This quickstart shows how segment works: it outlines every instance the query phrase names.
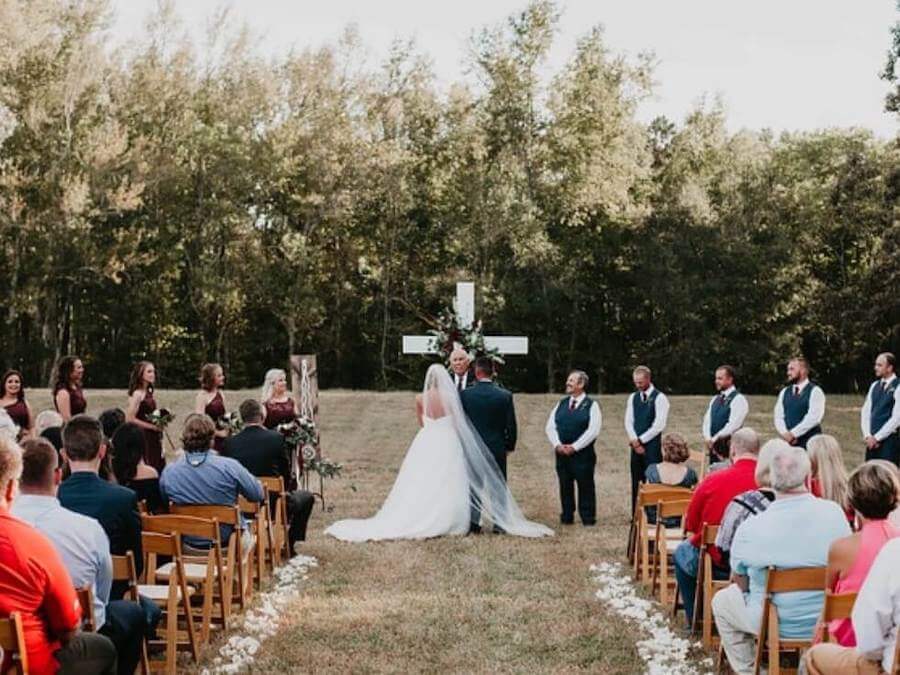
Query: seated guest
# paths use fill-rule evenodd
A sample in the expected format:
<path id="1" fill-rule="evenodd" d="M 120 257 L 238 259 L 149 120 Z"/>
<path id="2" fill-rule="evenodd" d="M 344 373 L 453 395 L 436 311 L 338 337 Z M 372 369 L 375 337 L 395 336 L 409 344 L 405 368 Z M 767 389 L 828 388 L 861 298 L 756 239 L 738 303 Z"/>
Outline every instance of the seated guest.
<path id="1" fill-rule="evenodd" d="M 698 483 L 697 473 L 690 467 L 685 464 L 690 457 L 690 452 L 686 441 L 680 434 L 672 433 L 665 435 L 662 441 L 662 462 L 651 464 L 645 472 L 646 483 L 660 484 L 678 487 L 692 488 Z M 664 525 L 668 528 L 680 527 L 681 518 L 676 516 L 665 520 Z M 646 507 L 648 522 L 656 524 L 656 506 Z"/>
<path id="2" fill-rule="evenodd" d="M 35 419 L 34 430 L 35 435 L 42 435 L 45 430 L 52 428 L 56 428 L 61 429 L 63 425 L 63 418 L 59 413 L 53 410 L 45 410 L 38 413 Z"/>
<path id="3" fill-rule="evenodd" d="M 94 602 L 93 613 L 98 632 L 112 640 L 118 655 L 118 671 L 120 675 L 133 675 L 140 660 L 146 621 L 144 612 L 139 604 L 128 600 L 109 600 L 112 581 L 112 561 L 109 550 L 109 541 L 103 529 L 96 520 L 65 509 L 59 504 L 56 495 L 61 478 L 57 452 L 47 440 L 38 438 L 27 440 L 23 445 L 23 469 L 20 481 L 20 495 L 16 500 L 12 510 L 13 515 L 32 525 L 52 542 L 77 588 L 91 587 Z"/>
<path id="4" fill-rule="evenodd" d="M 143 501 L 150 513 L 157 514 L 167 510 L 160 493 L 159 484 L 159 475 L 155 469 L 144 462 L 145 448 L 145 436 L 142 429 L 131 423 L 124 423 L 117 428 L 110 441 L 112 452 L 112 468 L 115 479 L 118 484 L 132 489 L 137 495 L 139 501 Z"/>
<path id="5" fill-rule="evenodd" d="M 258 477 L 282 477 L 287 491 L 291 486 L 291 465 L 282 434 L 268 430 L 263 425 L 265 412 L 261 404 L 251 398 L 240 404 L 239 413 L 244 426 L 240 433 L 225 440 L 225 454 L 241 463 L 249 472 Z M 305 540 L 306 528 L 315 500 L 310 491 L 298 490 L 288 491 L 287 502 L 288 517 L 290 522 L 289 533 L 290 551 L 295 551 L 295 543 Z M 270 506 L 274 505 L 277 495 L 271 494 L 270 499 Z"/>
<path id="6" fill-rule="evenodd" d="M 805 654 L 805 661 L 809 675 L 877 675 L 881 673 L 892 673 L 896 641 L 900 622 L 900 539 L 893 539 L 885 544 L 875 559 L 859 592 L 850 618 L 856 635 L 856 648 L 845 647 L 832 643 L 816 645 Z"/>
<path id="7" fill-rule="evenodd" d="M 718 439 L 714 442 L 710 451 L 710 464 L 706 471 L 707 475 L 723 469 L 731 467 L 733 464 L 730 457 L 730 437 Z"/>
<path id="8" fill-rule="evenodd" d="M 731 439 L 731 453 L 734 459 L 734 465 L 706 477 L 697 487 L 692 495 L 683 524 L 686 539 L 677 548 L 674 555 L 675 571 L 678 588 L 683 600 L 688 624 L 692 624 L 697 572 L 700 555 L 699 547 L 703 524 L 719 525 L 730 501 L 737 495 L 756 488 L 755 473 L 759 444 L 758 436 L 752 428 L 744 427 L 734 433 Z M 728 573 L 723 568 L 721 553 L 715 545 L 710 545 L 709 552 L 719 576 L 724 577 Z"/>
<path id="9" fill-rule="evenodd" d="M 837 593 L 857 592 L 865 579 L 879 551 L 890 540 L 900 535 L 900 530 L 891 525 L 887 518 L 897 505 L 900 484 L 894 471 L 878 463 L 870 462 L 860 466 L 852 473 L 848 482 L 849 490 L 849 501 L 855 512 L 860 524 L 860 530 L 847 537 L 834 541 L 829 551 L 826 587 Z M 829 624 L 829 631 L 836 642 L 843 646 L 852 647 L 856 642 L 850 620 L 840 620 Z M 817 437 L 813 437 L 808 446 L 810 450 Z"/>
<path id="10" fill-rule="evenodd" d="M 120 408 L 113 408 L 102 411 L 98 418 L 102 428 L 105 439 L 111 439 L 116 430 L 125 423 L 125 412 Z"/>
<path id="11" fill-rule="evenodd" d="M 182 435 L 184 454 L 183 458 L 165 467 L 160 479 L 160 490 L 164 501 L 180 505 L 235 505 L 240 495 L 256 503 L 262 502 L 265 496 L 261 484 L 235 459 L 224 457 L 211 450 L 215 432 L 215 425 L 207 415 L 193 413 L 186 418 Z M 184 537 L 190 548 L 199 549 L 208 549 L 212 542 L 189 537 Z M 232 525 L 220 525 L 221 539 L 224 546 L 232 532 Z M 243 546 L 249 546 L 251 542 L 249 531 L 245 529 Z"/>
<path id="12" fill-rule="evenodd" d="M 63 429 L 63 454 L 70 466 L 71 474 L 58 488 L 58 500 L 63 507 L 95 519 L 101 524 L 109 539 L 112 555 L 125 555 L 128 550 L 133 552 L 139 576 L 143 565 L 141 543 L 141 524 L 135 492 L 131 489 L 102 480 L 98 474 L 100 464 L 107 451 L 100 424 L 95 418 L 82 414 L 70 419 Z M 123 583 L 116 583 L 111 598 L 120 599 L 126 587 Z"/>
<path id="13" fill-rule="evenodd" d="M 850 529 L 843 510 L 833 502 L 817 498 L 810 494 L 806 486 L 810 470 L 809 458 L 802 447 L 781 442 L 773 452 L 770 469 L 772 486 L 777 499 L 762 513 L 745 521 L 738 529 L 733 541 L 731 552 L 732 584 L 715 595 L 712 600 L 713 615 L 731 668 L 740 675 L 754 672 L 756 638 L 761 621 L 768 566 L 786 569 L 825 566 L 830 545 L 837 539 L 849 535 Z M 824 601 L 824 591 L 781 593 L 774 598 L 782 639 L 811 639 Z"/>
<path id="14" fill-rule="evenodd" d="M 734 536 L 738 528 L 745 520 L 766 510 L 775 498 L 775 494 L 771 487 L 771 479 L 770 475 L 771 459 L 775 449 L 781 445 L 780 441 L 776 439 L 767 442 L 759 452 L 755 474 L 755 479 L 758 489 L 750 490 L 735 497 L 729 504 L 724 513 L 716 538 L 716 545 L 720 552 L 723 567 L 730 566 L 730 551 Z"/>
<path id="15" fill-rule="evenodd" d="M 811 464 L 811 472 L 809 484 L 810 491 L 814 496 L 833 501 L 842 507 L 847 514 L 849 522 L 853 524 L 854 512 L 849 502 L 848 489 L 848 475 L 844 464 L 842 451 L 837 439 L 830 435 L 819 434 L 809 439 L 807 447 Z"/>
<path id="16" fill-rule="evenodd" d="M 14 611 L 22 616 L 25 645 L 30 673 L 41 675 L 87 673 L 116 673 L 116 649 L 108 637 L 94 633 L 80 633 L 81 610 L 72 580 L 52 542 L 34 527 L 12 515 L 10 511 L 16 498 L 18 479 L 22 470 L 22 451 L 14 442 L 0 438 L 0 617 L 7 618 Z M 7 672 L 11 665 L 10 657 L 3 653 L 0 657 L 0 672 Z"/>

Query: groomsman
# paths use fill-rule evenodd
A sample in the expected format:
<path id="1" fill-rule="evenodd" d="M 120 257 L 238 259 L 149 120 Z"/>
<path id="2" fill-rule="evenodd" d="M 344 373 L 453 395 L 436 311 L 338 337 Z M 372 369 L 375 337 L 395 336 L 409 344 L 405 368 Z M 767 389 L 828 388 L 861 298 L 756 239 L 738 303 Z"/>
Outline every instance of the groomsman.
<path id="1" fill-rule="evenodd" d="M 669 403 L 667 397 L 653 386 L 651 369 L 642 365 L 633 370 L 633 380 L 636 390 L 628 399 L 625 412 L 625 428 L 631 449 L 630 463 L 632 490 L 632 513 L 634 508 L 640 483 L 644 481 L 645 473 L 648 466 L 662 461 L 661 450 L 661 435 L 665 428 L 669 409 Z"/>
<path id="2" fill-rule="evenodd" d="M 896 465 L 900 465 L 900 394 L 898 394 L 898 378 L 895 372 L 896 360 L 893 353 L 882 353 L 877 357 L 874 368 L 877 379 L 870 387 L 861 412 L 861 427 L 866 446 L 865 460 L 882 459 L 891 461 Z"/>
<path id="3" fill-rule="evenodd" d="M 714 461 L 714 448 L 724 448 L 726 453 L 726 460 L 729 440 L 733 433 L 742 427 L 749 410 L 749 406 L 746 397 L 738 391 L 734 383 L 735 379 L 735 369 L 729 365 L 722 365 L 715 370 L 715 386 L 718 394 L 712 398 L 708 406 L 702 422 L 702 432 L 710 459 L 710 464 L 720 459 L 717 454 Z"/>
<path id="4" fill-rule="evenodd" d="M 825 413 L 826 397 L 821 387 L 809 380 L 809 364 L 805 358 L 797 357 L 788 362 L 787 369 L 788 385 L 780 391 L 774 410 L 774 424 L 778 433 L 789 444 L 805 448 L 810 437 L 822 433 L 821 424 Z"/>
<path id="5" fill-rule="evenodd" d="M 459 346 L 452 351 L 450 358 L 450 375 L 458 392 L 461 392 L 467 388 L 475 385 L 476 379 L 474 372 L 471 367 L 471 361 L 468 353 Z"/>
<path id="6" fill-rule="evenodd" d="M 599 404 L 586 395 L 585 390 L 590 379 L 584 371 L 576 370 L 569 373 L 565 389 L 567 394 L 551 412 L 545 428 L 547 437 L 556 453 L 556 470 L 559 481 L 562 510 L 560 518 L 563 525 L 574 523 L 575 499 L 575 484 L 578 491 L 578 512 L 583 525 L 587 526 L 596 524 L 596 503 L 594 473 L 596 462 L 594 443 L 600 431 L 602 422 Z"/>

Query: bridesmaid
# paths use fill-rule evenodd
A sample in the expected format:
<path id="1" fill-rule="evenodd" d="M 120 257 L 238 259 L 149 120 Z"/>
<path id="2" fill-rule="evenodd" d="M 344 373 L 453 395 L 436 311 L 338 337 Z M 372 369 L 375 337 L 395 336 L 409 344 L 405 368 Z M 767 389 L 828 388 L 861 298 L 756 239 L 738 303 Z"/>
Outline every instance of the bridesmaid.
<path id="1" fill-rule="evenodd" d="M 162 431 L 148 420 L 157 407 L 154 397 L 156 374 L 154 365 L 148 361 L 141 361 L 136 364 L 131 373 L 128 391 L 129 397 L 126 413 L 126 421 L 135 424 L 143 430 L 146 445 L 145 450 L 144 462 L 161 473 L 165 465 L 162 447 Z"/>
<path id="2" fill-rule="evenodd" d="M 281 369 L 270 369 L 266 374 L 261 394 L 261 400 L 265 408 L 265 415 L 264 426 L 269 429 L 274 429 L 280 424 L 293 421 L 296 416 L 293 398 L 287 388 L 287 380 L 285 371 Z"/>
<path id="3" fill-rule="evenodd" d="M 201 389 L 198 393 L 195 400 L 195 413 L 200 414 L 205 414 L 210 417 L 216 426 L 214 441 L 214 448 L 219 454 L 223 454 L 225 440 L 230 433 L 228 429 L 219 429 L 220 421 L 226 413 L 226 405 L 222 389 L 225 383 L 225 377 L 223 369 L 219 363 L 207 363 L 202 366 L 200 373 L 200 381 Z"/>
<path id="4" fill-rule="evenodd" d="M 54 406 L 66 422 L 74 416 L 86 412 L 87 405 L 82 386 L 85 369 L 80 358 L 72 354 L 61 358 L 57 365 L 55 382 L 52 387 Z"/>
<path id="5" fill-rule="evenodd" d="M 33 430 L 33 414 L 30 404 L 25 400 L 24 381 L 22 374 L 16 370 L 12 369 L 4 373 L 0 386 L 0 404 L 6 411 L 9 416 L 20 429 L 19 440 L 30 437 Z"/>

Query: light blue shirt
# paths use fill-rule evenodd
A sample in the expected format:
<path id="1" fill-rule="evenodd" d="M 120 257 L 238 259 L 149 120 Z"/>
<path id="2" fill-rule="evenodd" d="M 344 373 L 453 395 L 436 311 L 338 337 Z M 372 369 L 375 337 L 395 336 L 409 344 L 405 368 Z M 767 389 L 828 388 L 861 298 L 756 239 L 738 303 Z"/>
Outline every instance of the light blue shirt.
<path id="1" fill-rule="evenodd" d="M 785 568 L 822 567 L 827 564 L 829 547 L 834 540 L 852 534 L 845 513 L 837 503 L 807 495 L 779 498 L 763 512 L 744 521 L 737 529 L 731 549 L 731 566 L 735 573 L 749 576 L 749 593 L 746 599 L 753 624 L 760 626 L 768 567 Z M 776 594 L 772 600 L 777 608 L 781 638 L 786 639 L 807 639 L 812 635 L 824 601 L 824 591 L 797 592 Z"/>
<path id="2" fill-rule="evenodd" d="M 99 522 L 94 519 L 74 512 L 62 507 L 56 497 L 43 495 L 20 494 L 13 502 L 11 513 L 18 518 L 30 524 L 49 538 L 60 555 L 76 588 L 91 587 L 94 600 L 94 618 L 98 629 L 105 624 L 105 607 L 109 600 L 112 578 L 112 564 L 108 537 Z"/>

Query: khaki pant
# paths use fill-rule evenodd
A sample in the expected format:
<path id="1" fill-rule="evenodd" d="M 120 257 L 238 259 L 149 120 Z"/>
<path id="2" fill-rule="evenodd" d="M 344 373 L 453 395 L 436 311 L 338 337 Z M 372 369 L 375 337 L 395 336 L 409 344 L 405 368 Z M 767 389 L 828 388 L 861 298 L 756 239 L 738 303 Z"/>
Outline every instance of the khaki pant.
<path id="1" fill-rule="evenodd" d="M 816 645 L 806 652 L 805 659 L 808 675 L 878 675 L 884 672 L 880 663 L 871 661 L 863 657 L 855 648 L 843 647 L 835 644 L 828 643 Z"/>
<path id="2" fill-rule="evenodd" d="M 751 675 L 754 671 L 756 646 L 757 626 L 753 624 L 742 592 L 738 586 L 731 584 L 714 595 L 712 599 L 713 616 L 730 666 L 739 675 Z"/>

